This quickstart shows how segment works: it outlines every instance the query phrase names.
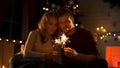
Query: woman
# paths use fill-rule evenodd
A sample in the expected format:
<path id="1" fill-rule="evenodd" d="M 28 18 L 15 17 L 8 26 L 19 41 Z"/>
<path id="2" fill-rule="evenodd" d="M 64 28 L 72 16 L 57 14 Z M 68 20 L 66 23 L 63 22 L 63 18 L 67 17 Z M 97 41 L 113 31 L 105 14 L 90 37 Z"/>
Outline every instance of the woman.
<path id="1" fill-rule="evenodd" d="M 57 17 L 55 12 L 51 11 L 47 12 L 42 16 L 42 17 L 38 24 L 38 29 L 36 30 L 34 30 L 30 32 L 26 42 L 25 45 L 25 47 L 23 55 L 25 58 L 29 58 L 31 59 L 32 57 L 33 61 L 37 62 L 35 61 L 45 62 L 45 66 L 50 68 L 53 68 L 48 65 L 55 66 L 51 64 L 54 64 L 54 62 L 56 66 L 57 63 L 61 63 L 61 61 L 59 53 L 57 51 L 53 51 L 53 47 L 52 40 L 54 40 L 54 39 L 57 34 L 58 22 Z M 40 68 L 42 67 L 40 66 L 44 67 L 44 65 L 41 63 L 39 63 L 43 65 L 39 65 Z M 48 63 L 50 62 L 48 61 L 53 61 L 53 63 L 52 62 Z M 59 57 L 56 59 L 54 58 Z"/>

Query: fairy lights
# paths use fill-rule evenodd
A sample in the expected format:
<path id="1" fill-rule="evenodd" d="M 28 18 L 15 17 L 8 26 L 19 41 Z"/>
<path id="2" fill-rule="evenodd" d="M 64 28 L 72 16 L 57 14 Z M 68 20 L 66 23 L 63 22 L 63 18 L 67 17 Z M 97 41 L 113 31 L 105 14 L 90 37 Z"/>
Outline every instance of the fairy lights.
<path id="1" fill-rule="evenodd" d="M 19 43 L 22 44 L 24 42 L 20 40 L 13 40 L 0 38 L 0 41 L 11 42 L 15 43 Z"/>
<path id="2" fill-rule="evenodd" d="M 102 26 L 98 27 L 96 29 L 95 36 L 95 40 L 97 38 L 98 39 L 105 40 L 109 37 L 110 38 L 114 38 L 112 39 L 116 40 L 120 39 L 119 37 L 120 35 L 120 31 L 116 32 L 109 32 Z"/>

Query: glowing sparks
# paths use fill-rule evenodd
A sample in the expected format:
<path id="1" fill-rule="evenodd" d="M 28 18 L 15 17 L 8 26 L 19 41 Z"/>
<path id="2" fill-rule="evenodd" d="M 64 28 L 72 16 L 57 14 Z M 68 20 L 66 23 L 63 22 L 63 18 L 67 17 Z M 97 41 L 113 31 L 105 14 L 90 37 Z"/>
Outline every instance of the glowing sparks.
<path id="1" fill-rule="evenodd" d="M 55 44 L 62 45 L 62 49 L 64 47 L 69 40 L 69 37 L 65 37 L 67 36 L 63 33 L 58 39 L 55 39 Z"/>

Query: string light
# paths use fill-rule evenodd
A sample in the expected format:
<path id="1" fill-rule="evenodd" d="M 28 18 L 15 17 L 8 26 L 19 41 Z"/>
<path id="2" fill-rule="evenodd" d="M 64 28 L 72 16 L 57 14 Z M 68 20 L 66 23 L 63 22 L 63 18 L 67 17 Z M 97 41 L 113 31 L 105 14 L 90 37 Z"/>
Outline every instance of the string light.
<path id="1" fill-rule="evenodd" d="M 4 40 L 8 42 L 10 40 L 6 39 Z"/>
<path id="2" fill-rule="evenodd" d="M 2 65 L 2 68 L 6 68 L 5 65 Z"/>
<path id="3" fill-rule="evenodd" d="M 107 38 L 111 38 L 115 40 L 119 40 L 120 38 L 120 31 L 116 32 L 109 32 L 102 26 L 96 28 L 96 32 L 94 33 L 95 35 L 95 40 L 97 37 L 97 41 L 98 39 L 105 40 L 107 41 Z"/>
<path id="4" fill-rule="evenodd" d="M 24 42 L 20 40 L 13 40 L 0 38 L 0 41 L 11 42 L 15 43 L 19 43 L 22 44 Z"/>
<path id="5" fill-rule="evenodd" d="M 119 39 L 120 39 L 120 36 L 116 37 Z"/>
<path id="6" fill-rule="evenodd" d="M 0 38 L 0 42 L 2 39 L 3 38 Z"/>
<path id="7" fill-rule="evenodd" d="M 13 40 L 13 42 L 16 42 L 16 40 Z"/>
<path id="8" fill-rule="evenodd" d="M 105 28 L 102 26 L 101 27 L 97 27 L 96 29 L 97 33 L 102 34 L 106 32 L 107 32 Z"/>
<path id="9" fill-rule="evenodd" d="M 22 43 L 22 41 L 19 41 L 19 43 Z"/>

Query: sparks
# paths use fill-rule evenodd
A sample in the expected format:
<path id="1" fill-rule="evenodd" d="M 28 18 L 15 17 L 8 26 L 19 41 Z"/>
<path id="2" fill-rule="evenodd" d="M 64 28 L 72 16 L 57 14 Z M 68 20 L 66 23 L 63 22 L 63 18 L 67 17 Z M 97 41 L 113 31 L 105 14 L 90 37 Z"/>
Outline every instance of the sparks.
<path id="1" fill-rule="evenodd" d="M 55 39 L 55 44 L 62 45 L 61 47 L 63 48 L 69 40 L 69 37 L 65 37 L 67 36 L 63 33 L 58 39 Z"/>

